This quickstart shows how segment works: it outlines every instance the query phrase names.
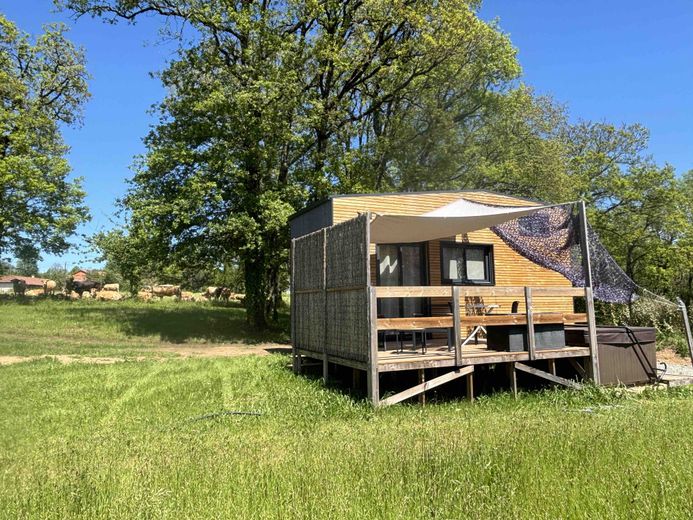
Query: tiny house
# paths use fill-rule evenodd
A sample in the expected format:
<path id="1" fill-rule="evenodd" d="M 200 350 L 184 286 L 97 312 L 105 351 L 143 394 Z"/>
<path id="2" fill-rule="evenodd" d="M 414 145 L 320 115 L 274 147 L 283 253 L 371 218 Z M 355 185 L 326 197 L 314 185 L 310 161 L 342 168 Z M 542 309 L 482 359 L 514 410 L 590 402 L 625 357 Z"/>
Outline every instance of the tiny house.
<path id="1" fill-rule="evenodd" d="M 572 387 L 578 384 L 556 374 L 556 361 L 565 360 L 577 373 L 599 381 L 597 343 L 578 346 L 565 345 L 563 326 L 583 323 L 594 339 L 595 328 L 590 276 L 581 287 L 559 272 L 534 261 L 500 236 L 494 226 L 502 222 L 519 221 L 549 206 L 518 198 L 482 191 L 441 191 L 415 193 L 335 195 L 296 214 L 290 220 L 291 240 L 292 342 L 295 370 L 299 372 L 306 358 L 323 363 L 323 375 L 327 379 L 331 365 L 342 365 L 367 374 L 368 396 L 374 404 L 393 404 L 457 378 L 467 378 L 467 395 L 472 398 L 474 366 L 506 364 L 512 389 L 516 391 L 516 372 L 521 371 Z M 420 384 L 381 400 L 379 380 L 382 373 L 417 370 Z M 575 313 L 575 298 L 585 298 L 587 313 Z M 580 246 L 589 272 L 585 231 Z M 426 381 L 424 375 L 427 369 L 435 369 L 436 377 Z M 585 227 L 584 205 L 579 220 Z"/>

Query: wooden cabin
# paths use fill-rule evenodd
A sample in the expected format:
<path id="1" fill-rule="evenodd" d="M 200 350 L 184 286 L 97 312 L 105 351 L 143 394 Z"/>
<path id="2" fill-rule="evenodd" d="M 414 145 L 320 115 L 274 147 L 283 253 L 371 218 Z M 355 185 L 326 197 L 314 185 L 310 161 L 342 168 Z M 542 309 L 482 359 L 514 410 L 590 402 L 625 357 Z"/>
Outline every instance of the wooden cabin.
<path id="1" fill-rule="evenodd" d="M 537 264 L 520 254 L 489 228 L 424 240 L 407 240 L 406 226 L 398 231 L 404 240 L 393 243 L 378 243 L 371 239 L 375 215 L 419 216 L 462 200 L 495 208 L 537 208 L 537 202 L 483 191 L 442 191 L 414 193 L 335 195 L 294 215 L 290 220 L 292 243 L 292 338 L 295 370 L 300 371 L 305 358 L 321 360 L 326 379 L 332 363 L 368 373 L 368 392 L 373 404 L 392 404 L 459 377 L 467 377 L 469 398 L 472 394 L 474 365 L 507 363 L 512 387 L 516 392 L 516 371 L 524 371 L 568 386 L 574 383 L 556 375 L 555 360 L 568 360 L 579 375 L 593 374 L 599 358 L 592 346 L 543 345 L 563 326 L 582 322 L 594 329 L 591 288 L 576 288 L 564 275 Z M 385 372 L 417 370 L 421 381 L 416 387 L 380 401 L 379 376 Z M 488 340 L 517 341 L 518 330 L 525 348 L 504 350 Z M 587 314 L 575 313 L 575 297 L 588 299 Z M 426 369 L 437 369 L 438 377 L 424 381 Z"/>

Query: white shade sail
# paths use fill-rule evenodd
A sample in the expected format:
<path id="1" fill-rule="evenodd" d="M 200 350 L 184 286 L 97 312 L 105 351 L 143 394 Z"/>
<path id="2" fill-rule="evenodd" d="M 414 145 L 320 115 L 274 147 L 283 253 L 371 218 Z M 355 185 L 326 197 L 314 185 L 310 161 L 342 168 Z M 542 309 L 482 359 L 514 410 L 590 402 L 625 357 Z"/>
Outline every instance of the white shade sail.
<path id="1" fill-rule="evenodd" d="M 530 215 L 552 205 L 545 205 L 518 207 L 496 207 L 479 204 L 462 198 L 454 202 L 421 215 L 376 215 L 370 226 L 370 237 L 371 243 L 385 244 L 390 243 L 397 243 L 420 242 L 453 236 L 491 227 L 520 217 Z"/>

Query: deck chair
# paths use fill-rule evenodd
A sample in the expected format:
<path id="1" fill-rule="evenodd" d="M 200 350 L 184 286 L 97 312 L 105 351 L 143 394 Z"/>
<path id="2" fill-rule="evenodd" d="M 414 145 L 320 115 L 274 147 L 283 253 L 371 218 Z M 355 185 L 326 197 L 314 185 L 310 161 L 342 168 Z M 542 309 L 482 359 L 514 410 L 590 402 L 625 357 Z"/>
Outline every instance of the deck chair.
<path id="1" fill-rule="evenodd" d="M 494 310 L 500 306 L 496 304 L 486 305 L 482 298 L 477 297 L 465 300 L 465 306 L 467 314 L 473 316 L 478 315 L 478 316 L 491 314 Z M 481 325 L 477 325 L 467 337 L 462 342 L 462 347 L 468 344 L 473 338 L 476 345 L 478 345 L 479 335 L 481 333 L 486 334 L 486 329 Z"/>

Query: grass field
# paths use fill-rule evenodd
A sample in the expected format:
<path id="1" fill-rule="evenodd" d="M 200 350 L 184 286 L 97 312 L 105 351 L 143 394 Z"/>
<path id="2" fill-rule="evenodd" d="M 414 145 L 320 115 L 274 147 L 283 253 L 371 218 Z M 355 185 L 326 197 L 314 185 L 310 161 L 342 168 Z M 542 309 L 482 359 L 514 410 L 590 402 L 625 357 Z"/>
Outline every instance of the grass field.
<path id="1" fill-rule="evenodd" d="M 157 347 L 178 345 L 201 346 L 212 344 L 244 344 L 250 346 L 263 342 L 288 342 L 288 316 L 283 313 L 277 326 L 262 333 L 255 332 L 246 325 L 244 309 L 239 306 L 174 301 L 144 302 L 129 300 L 116 302 L 87 300 L 83 301 L 33 300 L 28 298 L 22 302 L 6 298 L 0 300 L 0 355 L 75 354 L 89 356 L 112 355 L 127 355 L 138 356 L 151 354 Z"/>
<path id="2" fill-rule="evenodd" d="M 95 336 L 74 351 L 85 354 L 98 350 L 103 340 L 110 356 L 118 356 L 118 343 L 124 340 L 123 362 L 105 365 L 81 363 L 63 364 L 48 358 L 0 367 L 0 514 L 4 518 L 601 518 L 689 518 L 693 507 L 693 460 L 689 441 L 693 425 L 693 390 L 685 389 L 634 394 L 618 390 L 552 391 L 524 394 L 518 401 L 503 393 L 471 403 L 457 402 L 425 406 L 396 406 L 378 411 L 314 380 L 292 375 L 285 355 L 220 358 L 186 358 L 151 356 L 133 362 L 132 352 L 153 352 L 157 343 L 171 340 L 152 325 L 146 334 L 122 319 L 139 315 L 135 303 L 130 311 L 100 313 L 100 324 L 90 324 Z M 10 328 L 8 316 L 29 316 L 37 337 L 56 338 L 68 333 L 74 309 L 92 317 L 87 302 L 66 310 L 54 305 L 20 310 L 8 303 L 0 307 L 0 324 Z M 201 343 L 219 339 L 238 342 L 243 338 L 230 331 L 204 334 L 200 332 L 177 340 Z M 27 347 L 38 354 L 40 341 L 31 340 Z M 209 309 L 189 307 L 203 319 Z M 23 346 L 8 347 L 2 338 L 2 348 L 17 353 Z M 213 415 L 231 411 L 249 413 L 245 415 Z M 175 312 L 175 308 L 162 303 L 161 311 Z M 69 350 L 69 334 L 59 348 Z"/>

